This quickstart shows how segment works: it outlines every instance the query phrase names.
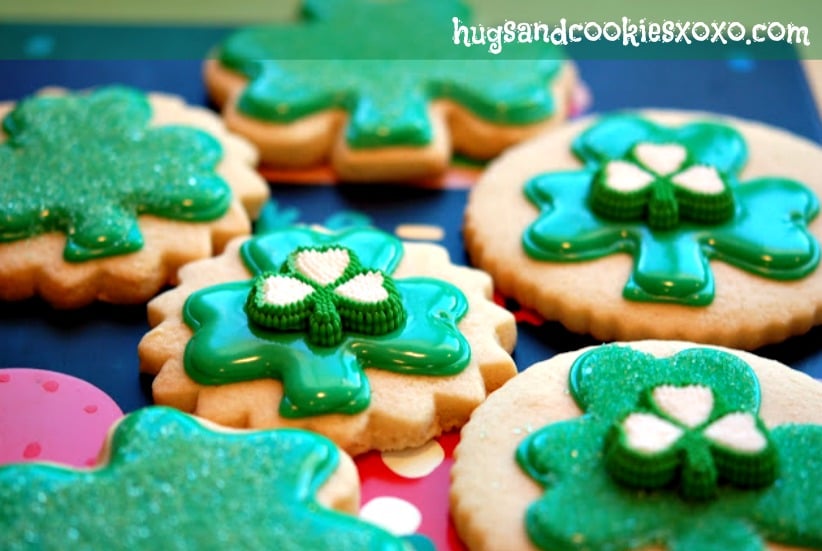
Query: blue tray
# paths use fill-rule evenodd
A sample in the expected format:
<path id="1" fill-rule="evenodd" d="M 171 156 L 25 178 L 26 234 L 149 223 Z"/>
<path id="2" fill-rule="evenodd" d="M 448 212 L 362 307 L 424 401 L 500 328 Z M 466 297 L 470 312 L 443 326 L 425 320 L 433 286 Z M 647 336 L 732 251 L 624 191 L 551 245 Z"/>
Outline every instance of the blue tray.
<path id="1" fill-rule="evenodd" d="M 660 107 L 706 110 L 753 119 L 778 126 L 822 143 L 822 126 L 799 62 L 789 59 L 763 61 L 737 57 L 725 60 L 579 60 L 579 72 L 594 96 L 594 111 L 642 107 Z M 127 412 L 150 403 L 150 379 L 138 372 L 137 344 L 148 329 L 144 305 L 124 307 L 98 304 L 74 311 L 55 311 L 38 299 L 0 305 L 0 367 L 34 367 L 68 373 L 88 381 L 104 390 Z M 50 27 L 0 25 L 0 54 L 6 53 L 0 61 L 0 100 L 16 100 L 44 86 L 56 85 L 74 89 L 116 83 L 181 95 L 190 103 L 208 105 L 198 59 L 110 60 L 10 59 L 9 51 L 20 52 L 15 57 L 35 56 L 38 49 L 14 44 L 12 40 L 46 40 L 55 33 Z M 302 186 L 274 185 L 271 191 L 280 212 L 291 211 L 301 222 L 323 223 L 341 212 L 364 213 L 376 226 L 391 232 L 401 223 L 435 224 L 445 229 L 444 244 L 456 262 L 467 263 L 459 232 L 467 193 L 463 190 L 421 190 L 390 186 Z M 589 336 L 571 334 L 555 322 L 537 326 L 521 322 L 515 358 L 522 368 L 560 352 L 595 343 Z M 761 348 L 758 352 L 822 379 L 822 327 L 778 345 Z M 187 30 L 146 30 L 152 34 L 174 33 L 176 39 Z M 197 41 L 206 42 L 202 30 L 190 30 Z M 219 39 L 220 30 L 211 30 L 206 39 Z"/>

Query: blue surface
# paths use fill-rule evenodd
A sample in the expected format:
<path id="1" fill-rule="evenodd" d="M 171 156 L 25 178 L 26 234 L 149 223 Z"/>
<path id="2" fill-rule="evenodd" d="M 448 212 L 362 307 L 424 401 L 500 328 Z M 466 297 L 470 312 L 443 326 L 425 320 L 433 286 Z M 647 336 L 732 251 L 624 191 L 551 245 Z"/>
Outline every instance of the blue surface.
<path id="1" fill-rule="evenodd" d="M 580 60 L 579 68 L 595 99 L 593 109 L 599 111 L 640 107 L 686 108 L 718 112 L 758 120 L 778 126 L 822 143 L 822 126 L 798 62 L 791 60 L 755 60 L 741 58 L 722 60 L 680 60 L 672 61 Z M 37 299 L 0 305 L 0 367 L 34 367 L 70 373 L 101 387 L 127 412 L 150 402 L 149 379 L 138 374 L 137 343 L 148 329 L 144 307 L 93 306 L 75 311 L 55 311 Z M 460 234 L 465 191 L 436 191 L 374 186 L 278 186 L 271 188 L 280 208 L 296 210 L 301 222 L 321 223 L 342 210 L 366 213 L 377 226 L 392 232 L 399 223 L 425 223 L 441 225 L 446 231 L 445 245 L 456 262 L 466 262 Z M 116 83 L 181 95 L 190 103 L 208 105 L 198 60 L 61 61 L 29 60 L 0 60 L 0 100 L 16 100 L 47 85 L 81 88 Z M 589 336 L 571 334 L 554 322 L 537 327 L 521 323 L 519 343 L 514 357 L 522 367 L 557 353 L 595 343 Z M 822 379 L 821 328 L 804 335 L 757 351 Z M 51 48 L 47 33 L 29 45 L 29 55 Z"/>

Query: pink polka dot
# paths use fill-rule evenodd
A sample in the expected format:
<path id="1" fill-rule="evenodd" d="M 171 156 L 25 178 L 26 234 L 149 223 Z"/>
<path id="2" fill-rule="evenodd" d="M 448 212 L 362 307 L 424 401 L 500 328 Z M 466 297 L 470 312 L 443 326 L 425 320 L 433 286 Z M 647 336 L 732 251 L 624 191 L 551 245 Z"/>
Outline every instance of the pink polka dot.
<path id="1" fill-rule="evenodd" d="M 37 442 L 33 442 L 28 444 L 25 448 L 23 452 L 23 457 L 26 459 L 30 459 L 38 457 L 40 455 L 42 450 L 40 444 Z"/>
<path id="2" fill-rule="evenodd" d="M 5 383 L 0 385 L 0 465 L 24 461 L 46 461 L 84 467 L 89 458 L 96 457 L 112 424 L 122 416 L 122 411 L 116 403 L 100 389 L 83 380 L 58 372 L 24 368 L 2 368 L 0 374 Z"/>
<path id="3" fill-rule="evenodd" d="M 0 383 L 6 383 L 10 381 L 11 379 L 11 375 L 6 373 L 2 373 L 4 374 L 0 374 Z"/>
<path id="4" fill-rule="evenodd" d="M 97 462 L 96 458 L 90 458 L 85 461 L 85 466 L 90 467 L 96 466 Z"/>

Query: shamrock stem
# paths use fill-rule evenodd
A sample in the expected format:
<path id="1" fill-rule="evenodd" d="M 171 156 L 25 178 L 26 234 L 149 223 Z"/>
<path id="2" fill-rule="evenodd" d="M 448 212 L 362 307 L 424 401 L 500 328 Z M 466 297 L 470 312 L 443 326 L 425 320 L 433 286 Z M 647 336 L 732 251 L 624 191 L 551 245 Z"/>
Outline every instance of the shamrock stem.
<path id="1" fill-rule="evenodd" d="M 319 292 L 314 307 L 314 312 L 309 316 L 308 337 L 310 342 L 317 345 L 324 346 L 337 346 L 342 340 L 342 322 L 335 306 L 330 296 L 324 292 Z"/>
<path id="2" fill-rule="evenodd" d="M 685 437 L 683 444 L 683 461 L 681 475 L 681 492 L 686 499 L 701 500 L 712 498 L 716 494 L 717 480 L 717 470 L 708 443 L 698 437 L 692 435 Z"/>
<path id="3" fill-rule="evenodd" d="M 674 189 L 668 180 L 664 179 L 657 179 L 652 185 L 650 199 L 648 209 L 648 221 L 650 226 L 656 230 L 665 230 L 675 228 L 679 222 L 679 209 Z"/>

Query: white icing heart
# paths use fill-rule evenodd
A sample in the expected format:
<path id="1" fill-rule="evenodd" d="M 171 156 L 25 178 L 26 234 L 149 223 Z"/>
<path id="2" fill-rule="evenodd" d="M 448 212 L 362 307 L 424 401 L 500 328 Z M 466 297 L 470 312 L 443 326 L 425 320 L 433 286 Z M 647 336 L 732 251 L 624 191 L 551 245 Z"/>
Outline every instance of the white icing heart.
<path id="1" fill-rule="evenodd" d="M 293 277 L 276 275 L 267 277 L 263 284 L 263 298 L 267 303 L 278 306 L 283 306 L 299 302 L 312 293 L 314 290 L 311 286 Z"/>
<path id="2" fill-rule="evenodd" d="M 681 187 L 697 193 L 713 195 L 721 193 L 724 190 L 725 186 L 718 173 L 714 167 L 702 165 L 694 165 L 674 176 L 671 180 L 673 183 Z"/>
<path id="3" fill-rule="evenodd" d="M 605 168 L 605 182 L 608 187 L 620 192 L 633 192 L 644 188 L 651 184 L 655 179 L 653 175 L 643 170 L 633 163 L 619 160 L 609 162 Z"/>
<path id="4" fill-rule="evenodd" d="M 735 412 L 724 416 L 712 424 L 704 431 L 704 435 L 711 440 L 735 451 L 750 453 L 762 451 L 767 445 L 767 440 L 757 427 L 754 418 L 750 413 L 742 412 Z"/>
<path id="5" fill-rule="evenodd" d="M 644 166 L 661 176 L 666 176 L 675 172 L 682 166 L 687 157 L 687 150 L 683 147 L 677 144 L 667 144 L 641 143 L 634 147 L 634 155 Z"/>
<path id="6" fill-rule="evenodd" d="M 714 407 L 714 397 L 711 388 L 699 385 L 680 386 L 664 385 L 653 389 L 652 397 L 658 408 L 672 418 L 688 427 L 693 428 L 707 421 Z"/>
<path id="7" fill-rule="evenodd" d="M 384 278 L 382 274 L 378 272 L 369 272 L 367 273 L 359 274 L 339 287 L 335 289 L 335 293 L 351 300 L 362 303 L 377 303 L 388 299 L 388 293 L 383 286 Z"/>
<path id="8" fill-rule="evenodd" d="M 350 263 L 350 257 L 348 251 L 344 249 L 329 249 L 324 251 L 311 250 L 307 250 L 299 252 L 295 260 L 296 269 L 305 276 L 323 286 L 327 285 L 337 280 L 343 273 Z"/>
<path id="9" fill-rule="evenodd" d="M 683 430 L 675 425 L 652 414 L 644 413 L 632 413 L 623 421 L 622 426 L 629 447 L 634 450 L 650 454 L 658 453 L 671 447 L 683 434 Z"/>

